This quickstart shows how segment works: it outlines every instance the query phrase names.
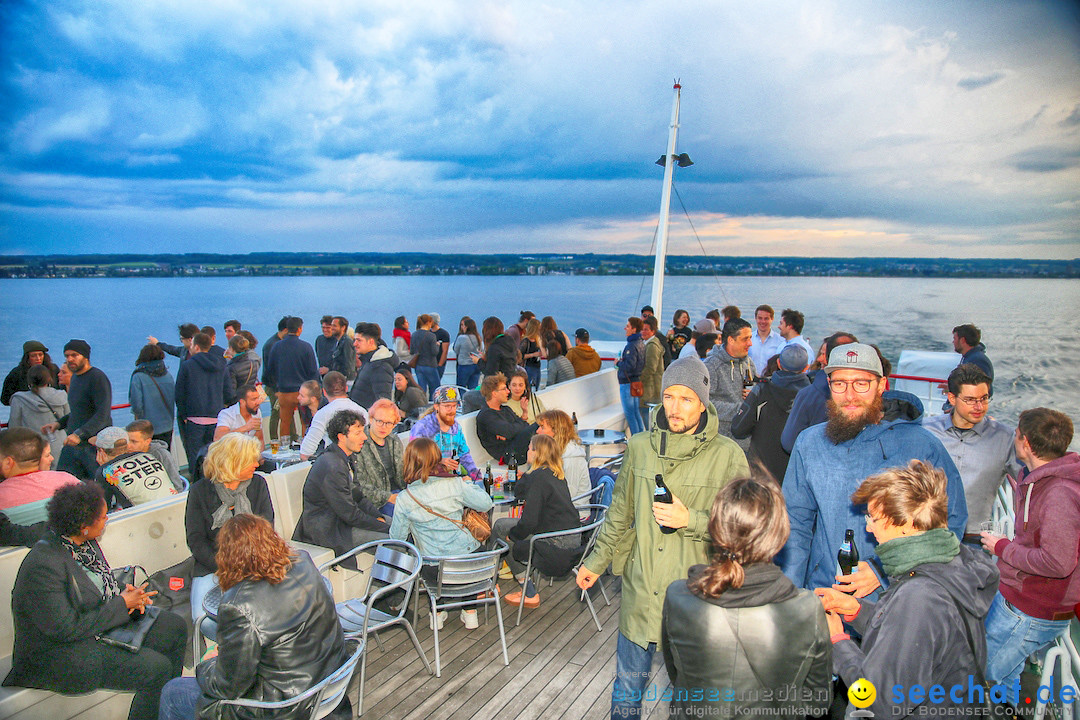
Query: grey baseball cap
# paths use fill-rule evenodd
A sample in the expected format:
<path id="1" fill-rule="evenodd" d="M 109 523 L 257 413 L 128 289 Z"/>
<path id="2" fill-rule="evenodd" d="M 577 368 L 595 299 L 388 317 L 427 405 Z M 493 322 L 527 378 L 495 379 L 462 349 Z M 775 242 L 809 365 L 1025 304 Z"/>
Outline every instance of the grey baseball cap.
<path id="1" fill-rule="evenodd" d="M 97 448 L 104 450 L 113 450 L 117 444 L 122 439 L 126 445 L 128 438 L 127 432 L 124 428 L 116 426 L 110 426 L 100 430 L 92 440 L 92 444 Z"/>
<path id="2" fill-rule="evenodd" d="M 825 369 L 826 374 L 837 370 L 850 369 L 870 372 L 880 377 L 884 374 L 879 356 L 873 347 L 862 343 L 850 343 L 835 347 L 830 354 L 828 363 Z"/>

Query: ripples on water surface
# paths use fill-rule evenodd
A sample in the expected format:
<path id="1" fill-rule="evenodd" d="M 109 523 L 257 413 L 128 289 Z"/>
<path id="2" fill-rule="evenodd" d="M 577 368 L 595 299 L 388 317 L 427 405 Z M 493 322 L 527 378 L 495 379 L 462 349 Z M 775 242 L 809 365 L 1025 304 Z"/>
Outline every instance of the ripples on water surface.
<path id="1" fill-rule="evenodd" d="M 542 316 L 551 314 L 568 334 L 583 325 L 598 339 L 620 339 L 627 316 L 648 302 L 651 278 L 566 276 L 488 277 L 452 277 L 292 278 L 215 278 L 24 280 L 0 280 L 0 368 L 5 373 L 20 360 L 22 341 L 33 338 L 46 342 L 55 361 L 69 337 L 82 337 L 93 345 L 92 362 L 107 372 L 114 384 L 115 402 L 126 402 L 128 377 L 147 334 L 177 344 L 176 325 L 183 320 L 216 326 L 223 345 L 221 325 L 236 317 L 261 340 L 274 331 L 281 314 L 298 314 L 307 321 L 304 337 L 311 342 L 319 332 L 318 321 L 323 314 L 344 314 L 350 321 L 375 320 L 389 339 L 393 318 L 404 313 L 413 323 L 420 312 L 438 311 L 453 336 L 460 316 L 467 314 L 480 322 L 491 313 L 512 322 L 523 308 Z M 806 314 L 804 333 L 814 346 L 835 329 L 850 330 L 865 341 L 876 342 L 895 364 L 903 348 L 951 351 L 951 327 L 969 321 L 981 328 L 997 378 L 992 414 L 1012 424 L 1022 408 L 1041 406 L 1056 408 L 1080 422 L 1080 324 L 1072 320 L 1080 306 L 1080 282 L 1073 280 L 922 279 L 906 278 L 749 278 L 668 277 L 665 284 L 664 327 L 677 307 L 685 307 L 696 321 L 709 309 L 734 302 L 749 317 L 758 304 L 769 303 L 777 312 L 791 306 Z M 177 361 L 169 359 L 174 375 Z"/>

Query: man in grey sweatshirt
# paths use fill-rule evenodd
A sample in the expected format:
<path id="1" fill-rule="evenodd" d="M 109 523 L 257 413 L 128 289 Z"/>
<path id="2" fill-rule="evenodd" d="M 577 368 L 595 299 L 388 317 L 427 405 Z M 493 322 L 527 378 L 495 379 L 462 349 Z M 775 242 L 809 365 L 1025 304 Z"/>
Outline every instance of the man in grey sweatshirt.
<path id="1" fill-rule="evenodd" d="M 991 510 L 998 488 L 1007 475 L 1018 476 L 1019 468 L 1015 453 L 1013 428 L 989 417 L 988 412 L 992 394 L 992 381 L 984 371 L 972 364 L 961 364 L 950 373 L 948 380 L 948 400 L 952 411 L 923 420 L 923 427 L 939 439 L 953 460 L 961 476 L 968 508 L 968 520 L 965 541 L 974 544 L 979 544 L 980 523 L 991 520 Z"/>
<path id="2" fill-rule="evenodd" d="M 749 322 L 741 318 L 734 318 L 724 323 L 720 343 L 709 352 L 704 361 L 710 375 L 709 392 L 710 400 L 716 409 L 719 420 L 719 433 L 734 440 L 731 431 L 731 424 L 744 398 L 748 395 L 752 385 L 746 385 L 747 378 L 755 378 L 756 374 L 753 362 L 749 356 L 749 349 L 752 343 L 752 330 Z M 745 452 L 749 449 L 749 439 L 735 440 Z"/>

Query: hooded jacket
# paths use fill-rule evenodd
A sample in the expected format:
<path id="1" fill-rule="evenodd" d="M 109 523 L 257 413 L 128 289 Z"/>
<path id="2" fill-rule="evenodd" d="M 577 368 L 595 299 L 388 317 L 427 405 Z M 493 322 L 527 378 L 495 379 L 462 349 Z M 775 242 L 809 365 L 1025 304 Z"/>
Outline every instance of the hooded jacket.
<path id="1" fill-rule="evenodd" d="M 176 398 L 177 416 L 182 420 L 191 417 L 205 417 L 216 418 L 224 406 L 224 398 L 226 394 L 229 380 L 225 360 L 217 355 L 207 352 L 200 352 L 181 362 L 176 381 Z"/>
<path id="2" fill-rule="evenodd" d="M 411 535 L 424 557 L 462 555 L 470 553 L 479 548 L 479 543 L 468 530 L 452 521 L 460 521 L 465 506 L 484 513 L 494 506 L 487 493 L 472 482 L 457 476 L 441 477 L 432 476 L 423 481 L 417 479 L 398 495 L 392 522 L 389 529 L 391 539 L 406 540 Z M 428 512 L 421 507 L 420 502 L 449 519 L 441 518 Z"/>
<path id="3" fill-rule="evenodd" d="M 391 398 L 394 384 L 394 375 L 398 360 L 397 356 L 391 349 L 384 345 L 380 345 L 364 359 L 357 372 L 355 380 L 348 396 L 355 402 L 365 408 L 370 408 L 378 398 Z"/>
<path id="4" fill-rule="evenodd" d="M 970 676 L 978 677 L 977 669 L 986 667 L 986 649 L 984 621 L 998 586 L 998 572 L 984 551 L 961 545 L 958 555 L 947 563 L 928 563 L 920 565 L 903 577 L 893 578 L 890 587 L 876 603 L 862 598 L 859 612 L 848 624 L 862 636 L 861 647 L 849 639 L 840 640 L 833 646 L 833 669 L 849 686 L 861 677 L 869 680 L 877 690 L 876 699 L 869 709 L 879 718 L 903 717 L 933 709 L 935 715 L 948 715 L 950 709 L 963 707 L 967 698 Z M 924 697 L 920 703 L 912 702 L 909 692 L 916 683 L 926 689 L 938 684 L 947 690 L 941 703 L 935 703 Z M 959 684 L 963 689 L 959 703 L 949 690 Z M 975 644 L 973 656 L 965 623 Z"/>
<path id="5" fill-rule="evenodd" d="M 1080 601 L 1080 569 L 1076 550 L 1080 545 L 1080 454 L 1070 452 L 1030 472 L 1025 471 L 1020 474 L 1014 496 L 1015 514 L 1015 538 L 1000 540 L 994 549 L 1001 575 L 1001 594 L 1020 611 L 1037 618 L 1052 619 L 1054 614 L 1071 611 Z"/>
<path id="6" fill-rule="evenodd" d="M 719 420 L 719 430 L 721 434 L 731 438 L 731 422 L 743 401 L 743 384 L 748 372 L 755 374 L 753 362 L 748 355 L 742 358 L 732 358 L 722 342 L 712 348 L 704 360 L 710 374 L 710 382 L 709 393 L 711 402 L 716 408 Z M 744 445 L 749 448 L 749 442 L 739 444 Z"/>
<path id="7" fill-rule="evenodd" d="M 50 387 L 42 387 L 36 391 L 28 390 L 15 393 L 11 399 L 11 408 L 8 423 L 9 427 L 27 427 L 39 432 L 42 426 L 56 421 L 70 412 L 66 392 Z M 58 429 L 47 436 L 54 459 L 58 459 L 67 433 Z"/>
<path id="8" fill-rule="evenodd" d="M 643 366 L 641 378 L 643 385 L 643 394 L 639 399 L 641 407 L 645 407 L 650 404 L 658 404 L 662 401 L 661 394 L 662 376 L 665 370 L 664 355 L 664 345 L 660 335 L 654 335 L 644 342 L 645 352 L 645 362 Z"/>
<path id="9" fill-rule="evenodd" d="M 795 398 L 801 389 L 810 385 L 806 374 L 777 370 L 767 382 L 755 384 L 749 395 L 743 400 L 731 424 L 732 435 L 737 439 L 750 438 L 749 453 L 763 462 L 777 481 L 782 482 L 791 455 L 781 447 L 781 436 Z"/>
<path id="10" fill-rule="evenodd" d="M 866 477 L 891 467 L 906 466 L 911 459 L 919 459 L 945 471 L 947 478 L 948 508 L 948 526 L 960 539 L 964 535 L 967 519 L 966 502 L 961 479 L 951 458 L 940 442 L 921 426 L 922 406 L 915 396 L 905 392 L 886 392 L 885 417 L 880 423 L 865 427 L 854 439 L 835 445 L 825 435 L 825 422 L 807 429 L 798 436 L 783 482 L 783 492 L 787 503 L 791 528 L 789 540 L 777 558 L 781 567 L 797 586 L 806 588 L 831 587 L 837 573 L 836 553 L 843 541 L 846 529 L 853 529 L 860 559 L 877 564 L 876 552 L 870 536 L 865 531 L 864 506 L 854 506 L 849 498 Z"/>
<path id="11" fill-rule="evenodd" d="M 980 342 L 963 354 L 959 364 L 974 364 L 986 373 L 992 381 L 994 377 L 993 366 L 985 351 L 987 346 Z"/>
<path id="12" fill-rule="evenodd" d="M 733 702 L 753 716 L 752 710 L 770 708 L 769 714 L 792 717 L 818 714 L 829 707 L 832 685 L 831 646 L 827 623 L 820 601 L 809 591 L 797 589 L 771 562 L 744 566 L 745 580 L 740 588 L 729 588 L 716 598 L 702 596 L 689 589 L 688 583 L 701 575 L 706 566 L 693 566 L 687 579 L 679 580 L 668 586 L 663 607 L 663 655 L 668 674 L 675 689 L 670 704 L 670 717 L 730 716 Z M 693 691 L 701 692 L 702 697 L 690 697 Z"/>
<path id="13" fill-rule="evenodd" d="M 163 359 L 139 364 L 132 374 L 129 384 L 129 402 L 132 408 L 132 412 L 136 419 L 145 419 L 153 423 L 155 435 L 173 431 L 175 403 L 175 382 Z"/>
<path id="14" fill-rule="evenodd" d="M 588 344 L 574 346 L 567 351 L 566 356 L 574 368 L 576 378 L 581 376 L 599 371 L 602 363 L 598 353 Z"/>
<path id="15" fill-rule="evenodd" d="M 640 381 L 645 362 L 645 348 L 639 331 L 628 336 L 624 347 L 621 353 L 617 368 L 617 376 L 619 384 L 627 384 L 633 382 Z"/>
<path id="16" fill-rule="evenodd" d="M 733 441 L 718 434 L 716 410 L 707 402 L 706 409 L 694 433 L 674 433 L 669 428 L 662 404 L 653 409 L 649 431 L 634 434 L 629 440 L 608 513 L 598 535 L 595 549 L 583 562 L 591 572 L 600 574 L 611 564 L 614 572 L 623 576 L 619 629 L 626 638 L 642 647 L 661 640 L 661 621 L 664 593 L 671 582 L 685 578 L 690 566 L 707 562 L 710 543 L 708 521 L 714 497 L 726 483 L 749 472 L 745 456 Z M 690 513 L 688 525 L 670 534 L 663 534 L 651 514 L 656 474 L 661 474 L 671 493 L 686 505 Z"/>
<path id="17" fill-rule="evenodd" d="M 799 390 L 793 402 L 781 436 L 781 445 L 786 452 L 791 453 L 796 439 L 802 431 L 807 428 L 827 420 L 826 403 L 830 396 L 827 374 L 820 370 L 814 376 L 808 386 Z"/>

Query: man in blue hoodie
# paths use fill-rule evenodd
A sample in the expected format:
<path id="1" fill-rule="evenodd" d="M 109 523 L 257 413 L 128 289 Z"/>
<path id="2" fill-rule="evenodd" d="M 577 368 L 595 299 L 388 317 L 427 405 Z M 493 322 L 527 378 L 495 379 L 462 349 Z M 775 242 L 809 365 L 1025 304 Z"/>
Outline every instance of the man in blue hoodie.
<path id="1" fill-rule="evenodd" d="M 212 442 L 218 415 L 224 407 L 224 399 L 229 378 L 224 358 L 210 351 L 213 346 L 210 336 L 200 332 L 195 335 L 188 350 L 188 358 L 181 362 L 175 385 L 175 399 L 177 410 L 177 417 L 187 457 L 189 474 L 194 478 L 197 458 L 201 449 Z"/>
<path id="2" fill-rule="evenodd" d="M 826 368 L 830 397 L 827 403 L 828 421 L 803 430 L 796 441 L 783 484 L 791 525 L 790 538 L 777 559 L 785 573 L 796 585 L 809 589 L 832 586 L 864 598 L 880 588 L 883 576 L 877 561 L 874 544 L 865 531 L 864 508 L 852 505 L 850 497 L 864 479 L 887 468 L 905 466 L 913 459 L 919 459 L 945 471 L 947 478 L 948 526 L 961 540 L 966 529 L 967 511 L 962 481 L 952 460 L 940 442 L 921 426 L 922 405 L 913 394 L 893 391 L 883 400 L 887 383 L 878 354 L 869 344 L 851 343 L 833 348 Z M 854 530 L 856 544 L 861 560 L 858 570 L 849 575 L 840 575 L 835 557 L 848 529 Z"/>

